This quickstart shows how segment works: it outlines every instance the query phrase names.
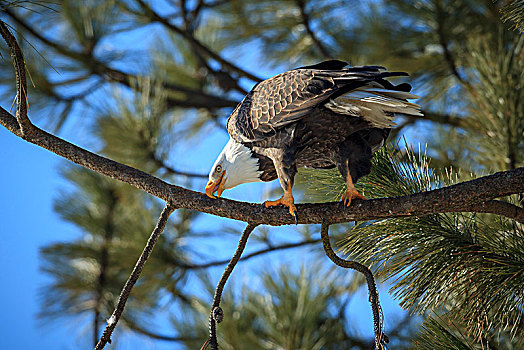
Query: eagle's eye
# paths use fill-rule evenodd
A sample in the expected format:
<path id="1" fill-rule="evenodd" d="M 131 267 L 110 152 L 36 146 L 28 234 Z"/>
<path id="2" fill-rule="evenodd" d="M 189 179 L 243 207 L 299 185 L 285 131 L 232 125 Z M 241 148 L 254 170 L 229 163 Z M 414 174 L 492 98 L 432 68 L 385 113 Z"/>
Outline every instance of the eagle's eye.
<path id="1" fill-rule="evenodd" d="M 222 166 L 221 165 L 217 165 L 215 169 L 216 172 L 219 173 L 222 171 Z"/>

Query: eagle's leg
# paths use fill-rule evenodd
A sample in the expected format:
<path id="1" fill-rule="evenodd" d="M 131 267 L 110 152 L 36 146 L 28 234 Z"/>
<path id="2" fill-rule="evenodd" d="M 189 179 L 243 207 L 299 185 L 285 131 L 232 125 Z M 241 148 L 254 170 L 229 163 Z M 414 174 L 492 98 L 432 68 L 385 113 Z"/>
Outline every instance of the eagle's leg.
<path id="1" fill-rule="evenodd" d="M 297 212 L 292 192 L 292 188 L 294 183 L 294 177 L 297 171 L 296 166 L 294 163 L 294 157 L 293 150 L 289 149 L 285 151 L 279 150 L 275 150 L 270 157 L 273 160 L 279 181 L 284 191 L 283 196 L 277 200 L 273 201 L 266 201 L 265 204 L 266 207 L 274 206 L 282 204 L 288 207 L 291 215 L 295 217 L 295 221 L 297 222 Z"/>
<path id="2" fill-rule="evenodd" d="M 356 198 L 361 199 L 367 199 L 362 195 L 358 192 L 354 186 L 353 180 L 350 173 L 348 164 L 348 160 L 346 160 L 346 174 L 345 178 L 346 182 L 346 192 L 342 195 L 341 200 L 344 204 L 344 205 L 349 206 L 351 203 L 352 199 Z"/>
<path id="3" fill-rule="evenodd" d="M 360 178 L 369 174 L 371 170 L 371 159 L 372 155 L 370 145 L 359 135 L 355 133 L 352 137 L 339 146 L 339 152 L 337 162 L 337 166 L 346 183 L 346 191 L 342 196 L 341 200 L 345 206 L 350 206 L 352 199 L 356 198 L 361 199 L 367 199 L 357 191 L 354 184 Z"/>

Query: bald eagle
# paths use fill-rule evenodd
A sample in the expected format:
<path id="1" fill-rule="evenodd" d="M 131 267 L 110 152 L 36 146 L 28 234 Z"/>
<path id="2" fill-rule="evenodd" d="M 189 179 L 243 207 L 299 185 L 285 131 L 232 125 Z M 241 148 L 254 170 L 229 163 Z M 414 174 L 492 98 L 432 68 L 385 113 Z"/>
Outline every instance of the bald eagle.
<path id="1" fill-rule="evenodd" d="M 278 180 L 285 193 L 279 200 L 265 202 L 266 207 L 283 204 L 288 207 L 290 214 L 297 218 L 292 189 L 297 168 L 329 169 L 336 166 L 345 180 L 347 188 L 341 199 L 347 207 L 354 198 L 366 199 L 353 187 L 358 179 L 370 173 L 372 155 L 382 147 L 394 123 L 394 113 L 421 116 L 420 106 L 406 101 L 419 97 L 410 93 L 411 87 L 407 82 L 395 86 L 385 78 L 395 76 L 408 76 L 402 72 L 387 72 L 384 67 L 374 66 L 348 67 L 345 61 L 331 60 L 314 65 L 302 67 L 282 73 L 259 83 L 248 93 L 231 114 L 227 122 L 227 128 L 230 138 L 214 164 L 209 174 L 209 181 L 205 189 L 207 195 L 213 199 L 215 191 L 219 197 L 225 189 L 229 189 L 243 183 Z"/>

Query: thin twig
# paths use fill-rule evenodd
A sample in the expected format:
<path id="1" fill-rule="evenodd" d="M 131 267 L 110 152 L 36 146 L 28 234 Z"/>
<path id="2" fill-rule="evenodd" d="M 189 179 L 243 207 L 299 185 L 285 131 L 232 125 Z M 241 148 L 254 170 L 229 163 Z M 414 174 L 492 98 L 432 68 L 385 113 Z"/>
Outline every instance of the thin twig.
<path id="1" fill-rule="evenodd" d="M 164 208 L 153 231 L 146 244 L 133 270 L 121 291 L 117 305 L 113 313 L 109 319 L 108 324 L 94 350 L 102 350 L 108 342 L 111 343 L 111 336 L 121 316 L 128 298 L 134 285 L 138 279 L 145 264 L 149 258 L 159 237 L 166 226 L 169 216 L 176 209 L 171 204 L 167 204 Z"/>
<path id="2" fill-rule="evenodd" d="M 216 323 L 221 323 L 223 316 L 223 312 L 220 307 L 220 303 L 224 287 L 233 270 L 240 258 L 245 248 L 248 239 L 253 230 L 256 228 L 257 224 L 248 223 L 241 236 L 236 250 L 224 272 L 216 288 L 209 320 L 209 327 L 210 335 L 209 342 L 211 345 L 212 350 L 218 350 L 218 346 L 216 334 Z"/>
<path id="3" fill-rule="evenodd" d="M 288 243 L 280 245 L 272 246 L 253 252 L 244 256 L 239 259 L 239 261 L 245 261 L 257 256 L 276 251 L 289 249 L 306 246 L 306 245 L 315 244 L 321 241 L 320 239 L 308 239 L 303 241 L 292 243 Z M 220 260 L 201 264 L 188 264 L 180 263 L 175 261 L 171 261 L 172 264 L 176 266 L 181 268 L 190 270 L 201 269 L 205 269 L 211 267 L 223 265 L 229 262 L 231 260 Z"/>
<path id="4" fill-rule="evenodd" d="M 156 154 L 152 153 L 151 156 L 152 159 L 155 163 L 157 165 L 164 169 L 166 172 L 172 175 L 178 175 L 187 177 L 200 178 L 208 178 L 208 176 L 209 175 L 190 172 L 185 171 L 176 169 L 166 164 L 163 159 L 159 158 Z"/>
<path id="5" fill-rule="evenodd" d="M 336 255 L 331 246 L 328 233 L 329 225 L 326 221 L 323 221 L 321 225 L 321 236 L 324 249 L 327 256 L 337 265 L 346 268 L 353 269 L 365 275 L 368 286 L 369 298 L 372 308 L 374 324 L 375 342 L 375 349 L 379 350 L 383 348 L 383 344 L 389 342 L 388 337 L 383 332 L 383 327 L 382 310 L 380 304 L 375 282 L 373 275 L 369 268 L 357 262 L 342 259 Z"/>

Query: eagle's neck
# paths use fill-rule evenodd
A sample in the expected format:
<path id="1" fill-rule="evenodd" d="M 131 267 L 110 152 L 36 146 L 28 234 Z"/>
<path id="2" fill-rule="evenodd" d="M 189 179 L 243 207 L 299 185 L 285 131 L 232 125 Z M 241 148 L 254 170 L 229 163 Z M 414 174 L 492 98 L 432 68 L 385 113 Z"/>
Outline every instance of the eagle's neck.
<path id="1" fill-rule="evenodd" d="M 227 177 L 226 188 L 231 188 L 243 183 L 256 182 L 263 181 L 259 178 L 262 173 L 259 168 L 258 159 L 252 156 L 252 150 L 242 144 L 235 141 L 231 138 L 225 146 L 223 151 L 226 161 L 231 164 L 227 168 L 226 175 Z"/>

